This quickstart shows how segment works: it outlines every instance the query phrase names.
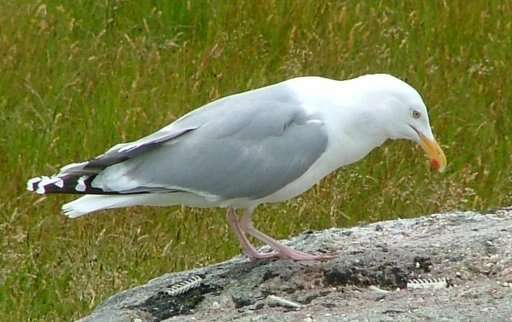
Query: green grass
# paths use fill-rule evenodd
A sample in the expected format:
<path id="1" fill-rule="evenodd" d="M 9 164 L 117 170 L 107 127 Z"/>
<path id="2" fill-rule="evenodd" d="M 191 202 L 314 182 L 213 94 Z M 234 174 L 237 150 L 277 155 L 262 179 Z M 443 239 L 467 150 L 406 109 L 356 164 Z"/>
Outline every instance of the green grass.
<path id="1" fill-rule="evenodd" d="M 0 2 L 0 215 L 0 321 L 65 321 L 85 315 L 108 296 L 167 272 L 187 269 L 224 260 L 239 253 L 238 245 L 225 222 L 222 209 L 201 210 L 176 207 L 164 209 L 142 208 L 112 211 L 71 221 L 59 214 L 60 205 L 72 199 L 68 196 L 42 197 L 25 192 L 25 180 L 35 175 L 52 174 L 62 165 L 96 156 L 115 143 L 136 139 L 173 121 L 176 117 L 218 97 L 302 75 L 317 75 L 342 79 L 366 73 L 387 72 L 406 80 L 421 92 L 428 106 L 435 134 L 445 150 L 450 166 L 441 176 L 427 170 L 422 152 L 408 142 L 392 142 L 372 153 L 366 160 L 329 176 L 322 183 L 300 197 L 283 204 L 261 206 L 256 215 L 257 226 L 272 235 L 283 239 L 303 231 L 458 209 L 482 209 L 512 204 L 512 120 L 510 63 L 512 59 L 512 2 L 506 1 L 364 1 L 55 1 L 27 1 L 5 0 Z"/>

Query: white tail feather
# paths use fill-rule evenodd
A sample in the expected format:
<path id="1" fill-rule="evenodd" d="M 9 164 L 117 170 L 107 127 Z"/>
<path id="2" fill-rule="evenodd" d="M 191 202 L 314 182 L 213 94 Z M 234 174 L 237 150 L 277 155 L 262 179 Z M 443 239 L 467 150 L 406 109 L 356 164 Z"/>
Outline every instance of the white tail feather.
<path id="1" fill-rule="evenodd" d="M 132 206 L 144 204 L 144 200 L 148 197 L 145 195 L 124 195 L 126 196 L 118 195 L 86 195 L 71 202 L 64 204 L 62 207 L 63 214 L 71 218 L 76 218 L 99 210 Z"/>
<path id="2" fill-rule="evenodd" d="M 212 207 L 221 205 L 217 202 L 213 202 L 209 201 L 203 197 L 189 193 L 144 193 L 140 194 L 116 195 L 97 195 L 89 194 L 77 199 L 62 206 L 62 209 L 65 215 L 71 218 L 76 218 L 99 210 L 117 208 L 128 207 L 140 205 L 153 206 L 170 206 L 180 204 L 185 204 L 198 207 Z"/>

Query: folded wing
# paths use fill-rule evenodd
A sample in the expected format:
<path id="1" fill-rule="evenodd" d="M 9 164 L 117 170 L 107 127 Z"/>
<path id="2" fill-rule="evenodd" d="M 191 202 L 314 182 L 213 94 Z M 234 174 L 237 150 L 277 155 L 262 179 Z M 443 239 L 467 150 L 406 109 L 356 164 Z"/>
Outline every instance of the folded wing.
<path id="1" fill-rule="evenodd" d="M 134 142 L 115 146 L 103 155 L 93 160 L 64 167 L 59 174 L 51 178 L 35 178 L 29 181 L 29 189 L 42 193 L 131 194 L 162 192 L 183 192 L 192 193 L 214 201 L 236 198 L 257 199 L 273 193 L 304 174 L 326 149 L 327 137 L 322 119 L 315 115 L 308 115 L 294 99 L 280 88 L 269 88 L 231 96 L 211 103 L 187 115 L 156 133 Z"/>

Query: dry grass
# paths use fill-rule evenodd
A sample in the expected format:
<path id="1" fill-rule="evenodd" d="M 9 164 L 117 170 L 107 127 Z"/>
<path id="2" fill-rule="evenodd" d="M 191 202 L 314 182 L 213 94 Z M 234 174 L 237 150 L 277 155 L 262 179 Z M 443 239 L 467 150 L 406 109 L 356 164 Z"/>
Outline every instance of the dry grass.
<path id="1" fill-rule="evenodd" d="M 0 168 L 2 172 L 0 206 L 0 321 L 63 321 L 82 316 L 111 294 L 166 272 L 210 264 L 238 254 L 237 244 L 228 230 L 221 210 L 133 208 L 71 221 L 58 214 L 60 205 L 71 198 L 62 196 L 40 197 L 25 192 L 25 180 L 33 175 L 50 174 L 63 164 L 97 155 L 111 145 L 147 134 L 170 122 L 178 116 L 217 97 L 301 75 L 319 75 L 340 79 L 370 72 L 388 72 L 403 78 L 420 90 L 429 106 L 433 127 L 448 156 L 449 168 L 444 175 L 431 174 L 423 163 L 422 153 L 407 142 L 392 143 L 372 153 L 366 160 L 332 175 L 301 197 L 284 204 L 260 207 L 256 222 L 267 233 L 284 238 L 307 229 L 317 229 L 457 209 L 480 209 L 512 204 L 512 124 L 510 63 L 512 50 L 512 2 L 454 1 L 447 2 L 359 1 L 167 1 L 25 1 L 5 0 L 0 5 Z"/>

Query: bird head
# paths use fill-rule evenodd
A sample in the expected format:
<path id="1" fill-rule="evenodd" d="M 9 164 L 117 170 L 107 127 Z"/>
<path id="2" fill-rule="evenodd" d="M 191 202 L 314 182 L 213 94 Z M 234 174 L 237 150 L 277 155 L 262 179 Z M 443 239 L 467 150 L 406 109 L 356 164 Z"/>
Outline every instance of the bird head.
<path id="1" fill-rule="evenodd" d="M 442 149 L 435 139 L 431 129 L 427 108 L 420 95 L 412 86 L 392 76 L 383 74 L 361 76 L 371 83 L 370 90 L 372 92 L 370 104 L 374 106 L 384 120 L 383 124 L 385 132 L 390 139 L 405 139 L 413 141 L 420 145 L 425 152 L 430 161 L 432 168 L 440 172 L 444 171 L 447 163 L 445 155 Z"/>

